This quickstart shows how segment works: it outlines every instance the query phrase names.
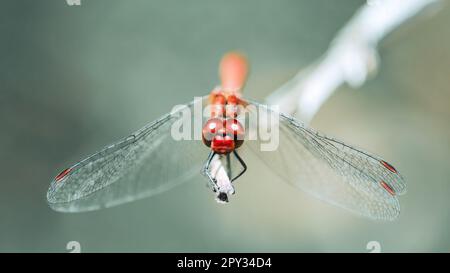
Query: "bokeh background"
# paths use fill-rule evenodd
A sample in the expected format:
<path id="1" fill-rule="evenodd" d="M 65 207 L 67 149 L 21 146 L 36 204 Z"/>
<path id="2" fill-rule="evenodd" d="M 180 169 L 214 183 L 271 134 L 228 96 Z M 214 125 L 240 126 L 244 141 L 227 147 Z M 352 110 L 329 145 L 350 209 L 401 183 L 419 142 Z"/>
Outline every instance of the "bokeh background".
<path id="1" fill-rule="evenodd" d="M 28 1 L 2 0 L 0 18 L 0 252 L 66 252 L 67 241 L 79 241 L 83 252 L 160 252 L 224 251 L 231 252 L 255 251 L 314 252 L 366 252 L 367 241 L 379 241 L 383 252 L 446 252 L 450 250 L 450 90 L 450 7 L 446 2 L 433 17 L 427 12 L 394 32 L 380 45 L 381 63 L 379 74 L 358 90 L 343 86 L 326 104 L 312 122 L 314 128 L 381 155 L 396 166 L 408 180 L 408 193 L 400 198 L 402 213 L 396 222 L 379 222 L 363 219 L 314 199 L 284 183 L 259 162 L 238 183 L 237 194 L 228 206 L 218 205 L 200 177 L 161 195 L 112 208 L 88 213 L 64 214 L 52 211 L 47 205 L 45 195 L 51 179 L 61 170 L 108 144 L 128 134 L 170 110 L 173 105 L 190 101 L 193 96 L 208 93 L 217 83 L 217 63 L 222 54 L 228 50 L 239 49 L 247 53 L 253 67 L 245 93 L 249 98 L 262 99 L 322 54 L 337 31 L 365 1 L 359 0 L 332 1 L 324 0 L 259 1 L 210 1 L 204 0 L 182 1 L 164 0 L 154 1 L 82 0 L 81 6 L 68 6 L 64 0 Z"/>

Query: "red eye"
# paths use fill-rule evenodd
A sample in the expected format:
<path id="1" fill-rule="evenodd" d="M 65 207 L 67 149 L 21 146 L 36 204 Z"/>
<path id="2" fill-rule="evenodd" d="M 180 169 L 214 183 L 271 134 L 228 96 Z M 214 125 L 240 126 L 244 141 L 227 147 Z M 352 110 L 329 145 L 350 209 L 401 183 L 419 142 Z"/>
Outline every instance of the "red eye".
<path id="1" fill-rule="evenodd" d="M 208 132 L 213 134 L 216 133 L 217 127 L 218 127 L 216 122 L 211 122 L 207 125 L 209 126 L 206 128 L 208 131 Z"/>
<path id="2" fill-rule="evenodd" d="M 235 141 L 235 148 L 236 148 L 240 147 L 243 143 L 245 135 L 245 130 L 241 123 L 236 119 L 227 119 L 225 125 L 226 134 L 232 136 Z"/>
<path id="3" fill-rule="evenodd" d="M 216 135 L 223 131 L 223 122 L 221 119 L 217 118 L 213 118 L 213 119 L 208 120 L 203 127 L 202 134 L 202 139 L 205 145 L 209 147 L 211 146 L 211 142 L 215 135 Z"/>

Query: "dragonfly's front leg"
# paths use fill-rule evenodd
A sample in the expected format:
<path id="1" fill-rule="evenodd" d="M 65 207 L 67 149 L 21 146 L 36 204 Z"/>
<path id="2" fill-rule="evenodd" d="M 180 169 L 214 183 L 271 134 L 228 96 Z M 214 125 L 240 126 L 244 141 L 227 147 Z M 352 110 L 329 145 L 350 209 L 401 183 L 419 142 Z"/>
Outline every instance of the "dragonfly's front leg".
<path id="1" fill-rule="evenodd" d="M 214 191 L 212 192 L 216 192 L 218 191 L 217 186 L 217 182 L 215 178 L 211 175 L 210 168 L 211 162 L 214 157 L 214 156 L 216 153 L 212 151 L 211 151 L 201 170 L 201 174 L 209 179 L 207 179 L 207 187 L 211 188 Z"/>

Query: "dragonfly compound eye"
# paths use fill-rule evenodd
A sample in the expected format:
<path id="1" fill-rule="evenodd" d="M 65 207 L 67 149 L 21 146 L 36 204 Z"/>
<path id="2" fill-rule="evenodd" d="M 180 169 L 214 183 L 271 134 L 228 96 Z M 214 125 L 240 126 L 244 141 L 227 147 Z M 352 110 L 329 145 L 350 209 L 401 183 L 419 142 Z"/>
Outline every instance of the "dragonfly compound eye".
<path id="1" fill-rule="evenodd" d="M 202 139 L 204 144 L 209 147 L 211 146 L 211 142 L 216 135 L 222 133 L 224 127 L 223 124 L 223 120 L 219 118 L 213 118 L 209 120 L 208 120 L 203 127 L 202 132 Z"/>
<path id="2" fill-rule="evenodd" d="M 243 143 L 245 135 L 245 130 L 241 123 L 236 119 L 227 119 L 225 123 L 225 128 L 226 134 L 232 136 L 235 141 L 235 148 L 236 148 L 240 147 Z"/>

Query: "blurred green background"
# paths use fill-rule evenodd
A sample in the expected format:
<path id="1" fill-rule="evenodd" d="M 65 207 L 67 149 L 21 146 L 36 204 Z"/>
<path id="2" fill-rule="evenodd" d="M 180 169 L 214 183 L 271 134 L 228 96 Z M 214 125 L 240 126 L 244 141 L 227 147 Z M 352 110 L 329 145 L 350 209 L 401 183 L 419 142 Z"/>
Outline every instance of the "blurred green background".
<path id="1" fill-rule="evenodd" d="M 158 196 L 100 211 L 77 214 L 63 214 L 52 211 L 47 205 L 45 195 L 51 179 L 61 170 L 108 144 L 128 134 L 170 110 L 173 105 L 190 101 L 193 96 L 208 93 L 217 83 L 217 64 L 222 54 L 228 50 L 239 49 L 246 52 L 251 62 L 251 75 L 245 92 L 248 97 L 260 100 L 322 54 L 337 31 L 365 1 L 359 0 L 334 1 L 320 0 L 262 1 L 258 0 L 236 1 L 154 1 L 82 0 L 82 6 L 68 6 L 65 1 L 2 1 L 0 16 L 0 252 L 66 252 L 67 241 L 79 241 L 83 252 L 145 251 L 156 252 L 224 251 L 367 252 L 366 243 L 376 239 L 384 252 L 410 251 L 445 252 L 450 251 L 450 163 L 450 79 L 450 7 L 446 4 L 432 17 L 427 12 L 394 32 L 380 45 L 381 63 L 379 74 L 357 91 L 345 86 L 331 98 L 311 123 L 316 129 L 383 156 L 400 170 L 408 181 L 408 193 L 400 198 L 402 213 L 396 222 L 375 222 L 357 217 L 343 210 L 323 203 L 283 183 L 261 163 L 259 168 L 250 170 L 237 184 L 237 193 L 228 206 L 218 205 L 199 178 Z"/>

